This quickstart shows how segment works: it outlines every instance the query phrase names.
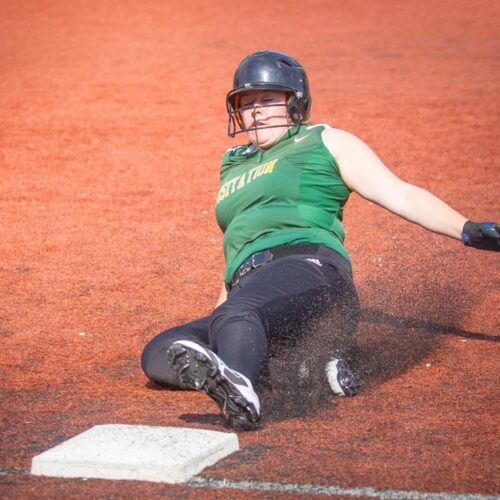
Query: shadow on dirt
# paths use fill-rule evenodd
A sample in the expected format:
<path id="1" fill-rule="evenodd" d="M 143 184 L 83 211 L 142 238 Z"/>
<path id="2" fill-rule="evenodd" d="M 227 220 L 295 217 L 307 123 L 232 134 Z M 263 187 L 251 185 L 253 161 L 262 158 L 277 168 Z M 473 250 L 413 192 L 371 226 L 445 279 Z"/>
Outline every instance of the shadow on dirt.
<path id="1" fill-rule="evenodd" d="M 401 316 L 374 309 L 366 309 L 362 311 L 360 324 L 358 328 L 358 336 L 362 346 L 356 365 L 367 385 L 373 385 L 397 377 L 424 359 L 434 350 L 444 337 L 451 335 L 466 339 L 493 342 L 499 342 L 500 338 L 477 332 L 471 332 L 452 326 L 429 320 Z"/>
<path id="2" fill-rule="evenodd" d="M 183 389 L 173 386 L 167 384 L 161 385 L 150 380 L 149 380 L 145 383 L 145 387 L 148 389 L 158 391 L 166 391 L 166 390 L 175 392 L 178 391 L 182 391 L 189 390 L 191 389 Z"/>
<path id="3" fill-rule="evenodd" d="M 430 333 L 436 334 L 458 336 L 466 339 L 483 340 L 493 342 L 500 342 L 500 338 L 477 332 L 471 332 L 452 326 L 437 323 L 429 321 L 397 316 L 386 313 L 376 309 L 366 309 L 362 311 L 361 321 L 383 325 L 399 327 L 406 327 L 418 329 L 423 329 Z"/>
<path id="4" fill-rule="evenodd" d="M 219 414 L 195 414 L 189 413 L 187 414 L 183 414 L 179 416 L 179 419 L 187 423 L 207 424 L 211 425 L 215 425 L 219 426 L 222 425 L 228 427 L 223 416 Z"/>

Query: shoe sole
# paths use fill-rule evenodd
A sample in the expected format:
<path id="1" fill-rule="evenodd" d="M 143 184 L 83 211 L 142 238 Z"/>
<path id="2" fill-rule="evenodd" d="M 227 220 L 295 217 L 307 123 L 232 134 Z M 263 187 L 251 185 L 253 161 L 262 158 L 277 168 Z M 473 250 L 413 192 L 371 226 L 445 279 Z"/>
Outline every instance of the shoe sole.
<path id="1" fill-rule="evenodd" d="M 204 392 L 216 403 L 231 426 L 241 430 L 252 430 L 260 427 L 259 416 L 251 404 L 239 393 L 235 389 L 222 373 L 216 361 L 203 353 L 187 346 L 174 344 L 167 351 L 167 361 L 176 372 L 183 388 L 199 390 Z"/>

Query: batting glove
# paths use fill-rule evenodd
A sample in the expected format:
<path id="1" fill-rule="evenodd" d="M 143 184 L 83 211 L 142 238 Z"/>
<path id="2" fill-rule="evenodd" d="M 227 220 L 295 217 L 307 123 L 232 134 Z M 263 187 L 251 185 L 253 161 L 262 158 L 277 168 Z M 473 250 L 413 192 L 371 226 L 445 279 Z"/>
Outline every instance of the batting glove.
<path id="1" fill-rule="evenodd" d="M 470 246 L 479 249 L 493 251 L 500 251 L 500 224 L 489 222 L 476 223 L 468 220 L 464 225 L 461 235 L 461 239 L 465 246 Z"/>

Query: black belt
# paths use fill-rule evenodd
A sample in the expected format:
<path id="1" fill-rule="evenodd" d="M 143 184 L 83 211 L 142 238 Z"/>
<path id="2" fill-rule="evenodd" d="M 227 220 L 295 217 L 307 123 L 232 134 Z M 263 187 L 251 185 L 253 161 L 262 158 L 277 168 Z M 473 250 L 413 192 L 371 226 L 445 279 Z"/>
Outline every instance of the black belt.
<path id="1" fill-rule="evenodd" d="M 244 261 L 242 265 L 236 270 L 232 277 L 229 287 L 230 289 L 238 284 L 241 278 L 249 272 L 267 263 L 277 259 L 291 255 L 304 254 L 316 254 L 321 246 L 318 244 L 297 244 L 277 247 L 259 252 L 254 254 Z"/>

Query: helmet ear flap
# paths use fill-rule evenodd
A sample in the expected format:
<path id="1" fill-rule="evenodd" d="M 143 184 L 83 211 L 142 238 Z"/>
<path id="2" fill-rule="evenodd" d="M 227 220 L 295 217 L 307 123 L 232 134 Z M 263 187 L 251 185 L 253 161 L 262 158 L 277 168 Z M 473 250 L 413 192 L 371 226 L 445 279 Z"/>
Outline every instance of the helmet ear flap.
<path id="1" fill-rule="evenodd" d="M 293 106 L 291 107 L 290 108 L 290 114 L 293 121 L 296 124 L 300 123 L 302 120 L 302 115 L 300 111 L 297 107 Z"/>
<path id="2" fill-rule="evenodd" d="M 295 124 L 301 123 L 303 117 L 297 102 L 296 96 L 294 94 L 290 94 L 290 95 L 287 100 L 288 112 L 289 110 L 290 117 Z"/>

